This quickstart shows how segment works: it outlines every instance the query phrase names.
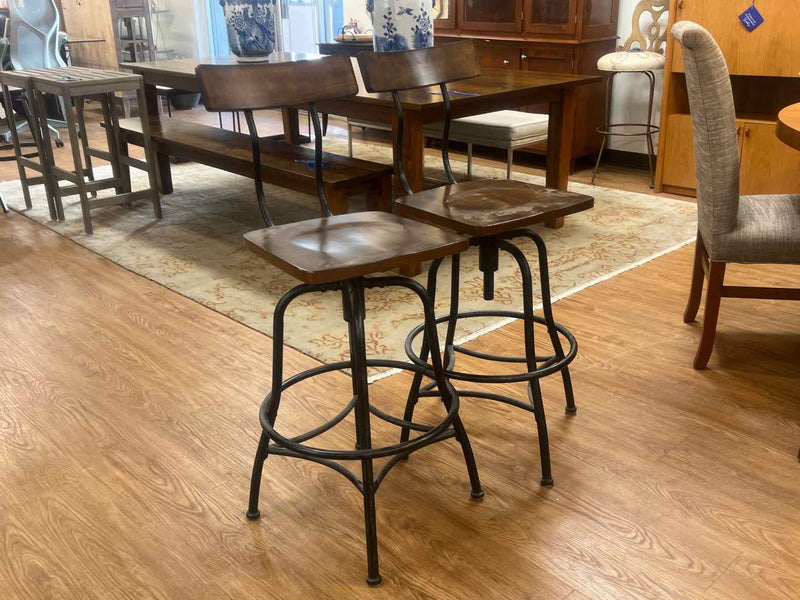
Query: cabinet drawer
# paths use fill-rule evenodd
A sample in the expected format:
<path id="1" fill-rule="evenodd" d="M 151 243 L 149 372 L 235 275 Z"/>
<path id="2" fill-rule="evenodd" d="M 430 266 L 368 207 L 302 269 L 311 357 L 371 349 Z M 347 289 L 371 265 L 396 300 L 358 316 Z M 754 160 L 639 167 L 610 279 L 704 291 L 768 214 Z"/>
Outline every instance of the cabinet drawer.
<path id="1" fill-rule="evenodd" d="M 482 42 L 476 44 L 481 64 L 484 68 L 495 69 L 509 68 L 519 70 L 521 67 L 521 59 L 522 49 L 518 46 L 503 45 L 490 42 Z"/>
<path id="2" fill-rule="evenodd" d="M 572 47 L 554 46 L 536 46 L 524 48 L 522 56 L 522 68 L 526 70 L 533 71 L 553 72 L 562 73 L 572 73 L 574 65 L 574 57 Z"/>

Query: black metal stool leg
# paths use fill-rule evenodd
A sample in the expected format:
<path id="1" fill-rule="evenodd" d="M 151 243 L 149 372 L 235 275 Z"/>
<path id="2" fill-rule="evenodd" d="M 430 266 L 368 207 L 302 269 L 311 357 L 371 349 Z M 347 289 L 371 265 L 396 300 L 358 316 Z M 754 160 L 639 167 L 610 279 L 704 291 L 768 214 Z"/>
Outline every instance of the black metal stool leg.
<path id="1" fill-rule="evenodd" d="M 537 368 L 534 328 L 535 324 L 534 315 L 534 304 L 532 276 L 527 259 L 521 250 L 509 242 L 504 241 L 498 243 L 498 247 L 512 255 L 518 264 L 521 274 L 523 290 L 523 297 L 524 327 L 527 367 L 530 373 L 536 372 Z M 533 406 L 537 427 L 542 471 L 541 486 L 553 486 L 550 460 L 549 441 L 544 406 L 539 379 L 529 381 L 528 390 L 529 398 Z"/>
<path id="2" fill-rule="evenodd" d="M 343 300 L 345 319 L 348 323 L 348 330 L 352 365 L 351 374 L 354 393 L 356 397 L 355 414 L 357 450 L 368 450 L 372 448 L 365 334 L 365 319 L 364 292 L 361 280 L 344 282 L 343 293 Z M 381 583 L 378 554 L 375 497 L 375 483 L 372 457 L 361 459 L 367 557 L 367 583 L 373 587 Z"/>
<path id="3" fill-rule="evenodd" d="M 543 239 L 539 234 L 532 231 L 528 231 L 524 234 L 536 244 L 539 262 L 543 309 L 548 332 L 556 355 L 560 361 L 564 359 L 565 355 L 558 332 L 553 314 L 549 278 L 549 266 L 546 245 Z M 568 365 L 561 370 L 566 399 L 566 414 L 577 414 L 571 377 Z"/>
<path id="4" fill-rule="evenodd" d="M 2 212 L 6 215 L 9 211 L 8 207 L 4 198 L 0 192 L 0 208 L 2 208 Z"/>
<path id="5" fill-rule="evenodd" d="M 288 307 L 293 300 L 305 292 L 304 286 L 300 286 L 289 291 L 280 299 L 276 305 L 273 317 L 273 359 L 271 393 L 269 398 L 268 417 L 269 423 L 274 427 L 280 402 L 283 382 L 283 363 L 285 319 L 285 314 Z M 248 508 L 246 515 L 248 519 L 253 520 L 258 519 L 260 515 L 259 506 L 260 489 L 263 465 L 269 453 L 269 436 L 262 432 L 252 471 L 250 492 Z"/>
<path id="6" fill-rule="evenodd" d="M 269 438 L 266 434 L 262 432 L 259 443 L 252 470 L 250 491 L 248 508 L 246 516 L 249 520 L 257 520 L 260 516 L 259 503 L 260 489 L 263 469 L 263 465 L 268 455 L 269 445 Z"/>
<path id="7" fill-rule="evenodd" d="M 423 373 L 419 371 L 415 373 L 408 396 L 404 416 L 404 420 L 408 422 L 412 422 L 416 405 L 419 399 L 423 378 Z M 444 259 L 437 259 L 431 263 L 428 275 L 427 292 L 432 304 L 435 304 L 437 282 L 437 278 L 440 267 Z M 420 355 L 423 361 L 427 361 L 430 354 L 430 350 L 428 342 L 428 336 L 424 335 Z M 410 435 L 410 429 L 404 427 L 401 431 L 400 442 L 408 442 Z"/>
<path id="8" fill-rule="evenodd" d="M 482 499 L 484 495 L 470 441 L 461 420 L 460 415 L 456 415 L 453 424 L 457 440 L 461 445 L 471 484 L 471 498 L 476 499 Z M 455 390 L 450 382 L 446 380 L 442 357 L 439 352 L 435 351 L 431 353 L 431 364 L 433 368 L 435 380 L 444 404 L 448 411 L 450 410 L 456 394 Z M 434 299 L 428 294 L 427 298 L 420 296 L 424 306 L 426 337 L 433 347 L 438 345 Z M 452 256 L 454 278 L 458 282 L 459 262 L 459 255 Z"/>
<path id="9" fill-rule="evenodd" d="M 656 77 L 654 73 L 650 71 L 646 71 L 645 73 L 649 80 L 650 87 L 649 92 L 649 98 L 647 124 L 647 133 L 646 137 L 648 150 L 648 162 L 650 178 L 650 188 L 654 189 L 655 167 L 655 153 L 653 139 L 652 139 L 654 132 L 652 128 L 652 116 L 654 103 L 655 91 Z"/>

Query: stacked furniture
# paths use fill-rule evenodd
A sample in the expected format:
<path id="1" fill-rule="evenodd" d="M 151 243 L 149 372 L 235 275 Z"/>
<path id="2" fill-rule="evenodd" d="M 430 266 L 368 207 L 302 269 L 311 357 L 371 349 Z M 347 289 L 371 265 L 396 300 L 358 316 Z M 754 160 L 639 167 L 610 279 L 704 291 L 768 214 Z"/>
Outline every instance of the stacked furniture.
<path id="1" fill-rule="evenodd" d="M 618 0 L 508 0 L 502 3 L 495 0 L 443 0 L 443 12 L 448 18 L 435 20 L 436 44 L 463 38 L 476 39 L 482 66 L 486 68 L 595 75 L 600 74 L 596 65 L 600 57 L 615 50 L 618 12 Z M 597 154 L 603 137 L 596 130 L 604 124 L 604 87 L 601 82 L 579 89 L 577 98 L 571 159 Z M 548 144 L 542 140 L 529 148 L 536 153 L 544 153 Z M 524 108 L 530 112 L 547 113 L 546 107 L 539 105 Z"/>
<path id="2" fill-rule="evenodd" d="M 794 193 L 800 190 L 800 153 L 781 143 L 775 136 L 777 116 L 782 108 L 800 100 L 800 37 L 797 33 L 800 26 L 800 4 L 783 0 L 758 0 L 757 8 L 765 19 L 764 23 L 752 32 L 748 32 L 737 19 L 748 3 L 732 3 L 725 0 L 672 0 L 670 7 L 670 27 L 675 22 L 687 20 L 698 23 L 710 31 L 720 46 L 731 75 L 741 166 L 741 193 L 746 194 Z M 656 177 L 656 190 L 694 196 L 697 190 L 691 120 L 683 54 L 678 44 L 671 37 L 668 41 L 662 110 L 659 159 Z"/>

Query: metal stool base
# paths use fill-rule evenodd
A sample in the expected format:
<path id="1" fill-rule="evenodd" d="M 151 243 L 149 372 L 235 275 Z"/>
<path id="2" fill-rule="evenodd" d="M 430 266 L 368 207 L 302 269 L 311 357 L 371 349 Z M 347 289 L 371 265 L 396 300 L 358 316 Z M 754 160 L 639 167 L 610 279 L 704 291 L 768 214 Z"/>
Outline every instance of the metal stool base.
<path id="1" fill-rule="evenodd" d="M 542 394 L 539 381 L 545 377 L 561 372 L 566 398 L 567 414 L 577 414 L 569 367 L 577 354 L 577 340 L 565 327 L 555 322 L 552 311 L 546 249 L 543 239 L 535 232 L 526 229 L 495 237 L 476 239 L 471 242 L 480 249 L 480 267 L 484 274 L 484 298 L 491 301 L 494 296 L 494 274 L 498 269 L 499 250 L 509 253 L 516 260 L 521 272 L 523 287 L 523 312 L 494 310 L 459 312 L 460 256 L 452 257 L 450 314 L 436 319 L 437 324 L 447 323 L 447 332 L 444 350 L 445 374 L 448 380 L 482 384 L 528 383 L 528 403 L 508 396 L 487 392 L 458 389 L 459 396 L 490 400 L 510 405 L 533 413 L 536 419 L 542 468 L 541 486 L 553 486 L 550 461 L 549 442 Z M 476 351 L 454 344 L 455 332 L 459 320 L 480 317 L 501 317 L 523 320 L 525 332 L 525 357 L 495 355 Z M 476 374 L 457 371 L 455 365 L 457 352 L 487 361 L 525 364 L 525 372 L 506 375 Z M 534 315 L 533 287 L 531 271 L 524 253 L 509 240 L 518 237 L 526 237 L 534 242 L 538 249 L 544 318 Z M 422 385 L 423 375 L 417 374 L 407 401 L 405 420 L 413 419 L 414 409 L 420 398 L 440 395 L 433 384 Z M 424 326 L 417 326 L 406 339 L 406 353 L 410 360 L 419 367 L 426 366 L 430 348 L 423 338 L 420 354 L 415 353 L 413 346 Z M 545 356 L 537 356 L 535 346 L 535 325 L 545 325 L 555 353 Z M 431 264 L 428 280 L 428 295 L 434 301 L 438 274 L 442 259 Z M 562 336 L 570 347 L 565 354 L 561 341 Z M 400 441 L 406 440 L 409 432 L 404 429 Z"/>
<path id="2" fill-rule="evenodd" d="M 433 353 L 431 364 L 419 365 L 399 361 L 366 358 L 364 290 L 378 287 L 404 287 L 416 293 L 422 301 L 425 312 L 425 339 L 431 339 L 438 348 L 438 338 L 434 321 L 433 303 L 429 300 L 425 288 L 413 280 L 402 277 L 361 278 L 323 285 L 300 285 L 283 296 L 276 306 L 274 317 L 272 390 L 261 406 L 260 417 L 262 432 L 253 466 L 247 519 L 256 520 L 261 515 L 258 507 L 263 464 L 270 454 L 307 460 L 333 469 L 349 480 L 363 496 L 367 547 L 367 583 L 373 586 L 381 584 L 378 561 L 375 497 L 380 485 L 394 466 L 414 452 L 432 444 L 454 438 L 461 444 L 470 481 L 472 499 L 483 498 L 483 493 L 469 440 L 458 415 L 459 401 L 458 394 L 446 378 L 439 353 Z M 299 296 L 318 291 L 339 291 L 342 295 L 345 321 L 349 324 L 350 360 L 313 368 L 283 380 L 283 363 L 284 318 L 288 306 Z M 315 429 L 291 438 L 282 435 L 274 428 L 283 392 L 300 383 L 321 375 L 346 369 L 351 371 L 353 396 L 339 414 Z M 389 415 L 369 404 L 368 367 L 396 368 L 432 378 L 448 413 L 436 426 L 424 425 Z M 333 450 L 309 446 L 307 442 L 331 430 L 351 414 L 355 414 L 357 444 L 354 450 Z M 419 436 L 390 446 L 373 448 L 371 436 L 371 420 L 373 416 L 401 428 L 404 432 L 417 431 Z M 360 476 L 337 461 L 358 461 L 362 464 Z M 373 459 L 391 458 L 376 475 L 373 469 Z"/>
<path id="3" fill-rule="evenodd" d="M 652 125 L 652 118 L 654 103 L 656 77 L 654 71 L 615 71 L 610 73 L 606 81 L 606 112 L 605 127 L 596 129 L 603 137 L 603 138 L 592 176 L 591 184 L 594 185 L 604 152 L 607 147 L 609 137 L 615 136 L 626 137 L 645 137 L 647 141 L 648 155 L 648 164 L 650 179 L 650 189 L 654 188 L 656 157 L 654 147 L 653 136 L 659 132 L 659 127 Z M 611 94 L 613 77 L 621 73 L 642 73 L 649 79 L 649 95 L 647 123 L 611 123 Z M 646 131 L 630 133 L 612 131 L 620 127 L 635 127 L 644 129 Z"/>

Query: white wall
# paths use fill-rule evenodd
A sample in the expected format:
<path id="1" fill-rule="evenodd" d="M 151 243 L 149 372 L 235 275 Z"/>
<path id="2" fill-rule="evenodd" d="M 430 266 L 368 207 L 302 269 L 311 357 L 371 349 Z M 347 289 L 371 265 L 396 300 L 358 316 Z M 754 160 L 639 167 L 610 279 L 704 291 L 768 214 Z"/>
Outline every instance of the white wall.
<path id="1" fill-rule="evenodd" d="M 645 75 L 639 74 L 623 74 L 615 76 L 612 103 L 612 123 L 630 122 L 642 123 L 646 121 L 649 92 L 649 83 Z M 618 33 L 620 46 L 629 36 L 632 29 L 632 19 L 634 8 L 640 0 L 620 0 L 620 7 Z M 628 138 L 620 137 L 612 137 L 610 141 L 610 147 L 614 149 L 647 154 L 647 149 L 645 137 Z M 661 96 L 663 77 L 663 72 L 657 75 L 656 97 L 654 106 L 653 124 L 658 125 L 660 121 Z M 657 135 L 655 139 L 657 144 Z"/>
<path id="2" fill-rule="evenodd" d="M 158 6 L 169 9 L 169 13 L 159 15 L 163 42 L 159 39 L 159 46 L 175 50 L 174 58 L 187 58 L 209 56 L 209 39 L 206 6 L 207 1 L 218 1 L 216 0 L 158 0 Z M 159 58 L 169 58 L 163 55 Z"/>

